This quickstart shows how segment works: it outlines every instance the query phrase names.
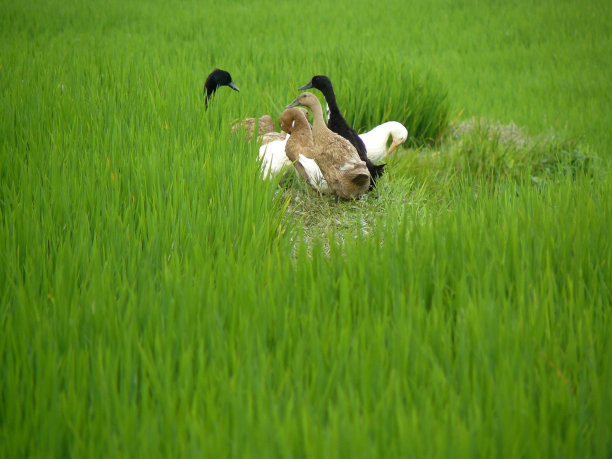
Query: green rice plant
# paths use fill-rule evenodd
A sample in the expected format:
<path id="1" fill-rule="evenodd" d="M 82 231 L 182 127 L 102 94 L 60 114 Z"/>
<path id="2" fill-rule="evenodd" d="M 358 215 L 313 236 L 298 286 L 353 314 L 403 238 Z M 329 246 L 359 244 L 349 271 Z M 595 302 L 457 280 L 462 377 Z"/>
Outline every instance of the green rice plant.
<path id="1" fill-rule="evenodd" d="M 610 298 L 608 261 L 610 246 L 605 222 L 611 214 L 599 206 L 608 186 L 581 179 L 578 190 L 569 179 L 542 191 L 528 186 L 518 197 L 512 189 L 500 187 L 497 194 L 476 196 L 469 187 L 458 185 L 459 197 L 451 211 L 416 216 L 408 205 L 401 225 L 382 229 L 374 227 L 368 236 L 347 237 L 340 246 L 332 235 L 328 267 L 332 278 L 321 278 L 320 288 L 333 284 L 332 306 L 353 305 L 337 318 L 352 325 L 353 351 L 337 358 L 358 358 L 361 363 L 347 364 L 346 369 L 363 368 L 362 377 L 341 383 L 340 388 L 351 396 L 338 402 L 362 407 L 361 413 L 381 413 L 380 421 L 391 438 L 404 438 L 407 444 L 388 447 L 397 454 L 442 455 L 450 453 L 469 456 L 512 451 L 512 455 L 532 455 L 544 449 L 585 454 L 585 438 L 598 441 L 598 456 L 607 448 L 606 428 L 590 430 L 595 426 L 569 427 L 579 419 L 562 414 L 578 405 L 600 417 L 609 399 L 598 383 L 584 390 L 598 393 L 591 402 L 581 399 L 569 367 L 583 375 L 587 367 L 577 370 L 576 364 L 592 352 L 590 336 L 596 336 L 599 357 L 609 345 L 603 337 L 610 323 L 604 319 L 595 335 L 582 334 L 574 328 L 576 313 L 588 322 L 599 320 Z M 518 413 L 546 405 L 550 416 L 546 426 Z M 384 415 L 387 395 L 393 393 L 403 401 L 394 421 Z M 373 402 L 362 385 L 373 388 L 381 372 L 387 375 Z M 363 433 L 377 426 L 367 424 L 371 417 L 357 414 Z M 368 366 L 368 357 L 382 341 L 387 352 L 374 357 Z M 544 447 L 537 441 L 544 429 L 553 437 Z M 432 424 L 422 423 L 418 413 L 426 412 Z M 579 347 L 587 352 L 577 360 L 572 359 Z M 530 228 L 546 228 L 545 234 L 535 235 Z M 360 342 L 360 324 L 369 329 Z M 506 441 L 508 432 L 522 441 Z M 436 439 L 431 442 L 422 442 L 422 434 Z M 602 360 L 591 369 L 608 367 Z M 523 423 L 516 423 L 516 416 L 522 416 Z M 313 264 L 318 259 L 313 247 Z M 580 253 L 568 258 L 580 246 Z M 364 282 L 356 287 L 355 278 Z"/>
<path id="2" fill-rule="evenodd" d="M 488 175 L 489 179 L 496 177 L 507 177 L 515 179 L 525 174 L 537 177 L 559 173 L 565 174 L 588 173 L 593 172 L 595 157 L 584 153 L 576 140 L 563 138 L 557 134 L 530 137 L 513 124 L 503 125 L 482 120 L 472 120 L 472 122 L 460 124 L 454 135 L 457 143 L 450 148 L 456 159 L 453 166 L 460 170 L 465 169 L 476 175 Z"/>
<path id="3" fill-rule="evenodd" d="M 346 457 L 415 456 L 608 457 L 611 450 L 610 341 L 612 190 L 608 167 L 609 136 L 607 28 L 609 12 L 600 1 L 578 8 L 571 2 L 545 2 L 538 5 L 435 1 L 427 4 L 358 2 L 352 10 L 333 2 L 315 1 L 297 11 L 294 3 L 238 2 L 76 2 L 4 2 L 0 12 L 0 457 Z M 413 108 L 406 121 L 429 142 L 456 112 L 496 120 L 432 148 L 402 149 L 392 156 L 376 190 L 357 202 L 338 202 L 315 195 L 292 177 L 262 182 L 255 143 L 231 134 L 231 120 L 268 113 L 276 118 L 307 80 L 320 72 L 331 76 L 351 123 L 363 130 Z M 208 110 L 204 110 L 201 85 L 214 66 L 229 69 L 242 92 L 220 89 Z M 527 126 L 524 133 L 512 128 L 505 138 L 508 120 Z M 561 133 L 557 139 L 530 134 L 550 131 Z"/>

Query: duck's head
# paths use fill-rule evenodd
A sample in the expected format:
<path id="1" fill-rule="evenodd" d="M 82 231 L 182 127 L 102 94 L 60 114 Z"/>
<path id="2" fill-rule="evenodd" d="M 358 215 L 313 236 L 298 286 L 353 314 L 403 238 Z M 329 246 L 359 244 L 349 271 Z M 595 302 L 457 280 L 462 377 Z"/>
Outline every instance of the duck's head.
<path id="1" fill-rule="evenodd" d="M 392 142 L 387 154 L 391 154 L 398 146 L 405 142 L 408 136 L 408 132 L 406 128 L 402 124 L 398 122 L 390 122 L 390 131 L 392 138 Z"/>
<path id="2" fill-rule="evenodd" d="M 331 81 L 327 76 L 323 75 L 315 75 L 310 82 L 303 86 L 298 89 L 303 90 L 314 88 L 323 91 L 329 88 L 333 89 Z"/>
<path id="3" fill-rule="evenodd" d="M 291 108 L 299 106 L 304 106 L 312 109 L 318 105 L 320 108 L 320 103 L 318 99 L 314 94 L 309 92 L 306 92 L 301 94 L 290 104 L 285 108 Z"/>
<path id="4" fill-rule="evenodd" d="M 279 124 L 281 129 L 288 134 L 292 134 L 294 129 L 298 125 L 309 126 L 308 121 L 308 111 L 301 107 L 293 107 L 285 110 L 281 115 L 279 119 Z"/>
<path id="5" fill-rule="evenodd" d="M 239 92 L 239 88 L 235 85 L 229 72 L 216 68 L 211 73 L 207 78 L 205 83 L 205 87 L 209 93 L 210 91 L 214 92 L 218 86 L 228 86 L 234 90 Z"/>

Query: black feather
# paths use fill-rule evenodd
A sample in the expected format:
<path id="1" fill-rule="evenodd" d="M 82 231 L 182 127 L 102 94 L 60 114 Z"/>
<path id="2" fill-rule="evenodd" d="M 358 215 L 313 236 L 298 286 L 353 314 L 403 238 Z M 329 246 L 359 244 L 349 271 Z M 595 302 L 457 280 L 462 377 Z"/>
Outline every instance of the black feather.
<path id="1" fill-rule="evenodd" d="M 219 86 L 228 86 L 237 91 L 239 90 L 234 83 L 230 74 L 226 71 L 216 68 L 209 74 L 205 82 L 203 92 L 205 99 L 205 103 L 206 109 L 208 106 L 208 100 L 212 97 Z"/>

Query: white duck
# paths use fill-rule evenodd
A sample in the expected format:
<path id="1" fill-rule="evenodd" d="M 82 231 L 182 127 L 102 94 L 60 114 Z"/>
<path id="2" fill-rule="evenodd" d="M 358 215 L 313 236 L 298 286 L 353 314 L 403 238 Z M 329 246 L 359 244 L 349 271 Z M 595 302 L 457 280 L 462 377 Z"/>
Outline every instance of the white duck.
<path id="1" fill-rule="evenodd" d="M 371 162 L 376 162 L 382 160 L 386 156 L 390 154 L 407 139 L 408 133 L 407 129 L 400 123 L 395 121 L 389 121 L 378 126 L 366 133 L 359 135 L 365 145 L 368 158 Z M 392 142 L 388 151 L 386 147 L 389 136 L 392 136 Z"/>

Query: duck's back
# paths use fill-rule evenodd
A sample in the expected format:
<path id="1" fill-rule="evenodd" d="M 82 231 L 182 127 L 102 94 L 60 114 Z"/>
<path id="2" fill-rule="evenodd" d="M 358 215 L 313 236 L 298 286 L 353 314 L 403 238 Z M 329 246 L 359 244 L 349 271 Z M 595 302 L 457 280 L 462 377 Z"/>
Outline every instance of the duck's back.
<path id="1" fill-rule="evenodd" d="M 317 137 L 315 145 L 315 159 L 327 181 L 332 191 L 340 197 L 346 199 L 356 198 L 367 192 L 370 184 L 370 174 L 366 165 L 358 156 L 356 150 L 348 140 L 337 134 L 328 130 Z"/>
<path id="2" fill-rule="evenodd" d="M 325 159 L 323 159 L 331 164 L 338 165 L 344 164 L 348 162 L 357 164 L 361 163 L 365 164 L 356 153 L 356 150 L 348 140 L 335 133 L 331 132 L 329 134 L 318 140 L 319 156 L 323 155 Z"/>
<path id="3" fill-rule="evenodd" d="M 353 128 L 349 126 L 345 119 L 340 115 L 331 114 L 328 124 L 328 128 L 333 132 L 348 140 L 356 149 L 359 156 L 363 159 L 366 152 L 365 145 Z"/>
<path id="4" fill-rule="evenodd" d="M 264 145 L 271 142 L 279 140 L 283 140 L 285 139 L 287 134 L 284 132 L 269 132 L 260 136 L 262 146 L 263 145 Z"/>

